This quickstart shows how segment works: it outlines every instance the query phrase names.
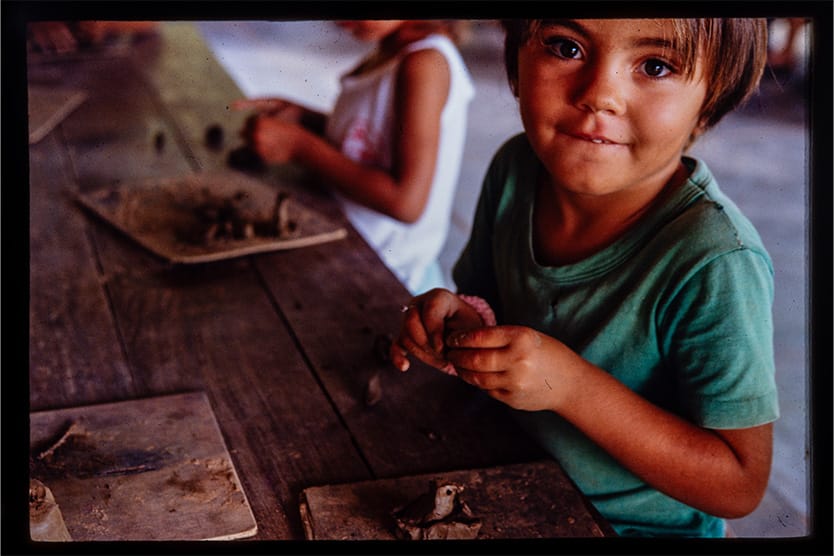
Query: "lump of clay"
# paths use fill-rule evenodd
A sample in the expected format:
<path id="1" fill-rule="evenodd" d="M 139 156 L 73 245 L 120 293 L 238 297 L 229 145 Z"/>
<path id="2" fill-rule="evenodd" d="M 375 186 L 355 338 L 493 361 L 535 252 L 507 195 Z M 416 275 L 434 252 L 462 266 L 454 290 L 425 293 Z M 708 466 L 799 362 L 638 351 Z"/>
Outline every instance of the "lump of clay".
<path id="1" fill-rule="evenodd" d="M 256 173 L 263 173 L 266 169 L 266 163 L 254 150 L 247 146 L 241 146 L 229 152 L 227 159 L 227 164 L 231 167 L 245 172 Z"/>
<path id="2" fill-rule="evenodd" d="M 218 150 L 222 148 L 224 140 L 224 132 L 222 127 L 218 124 L 212 124 L 206 128 L 205 135 L 205 143 L 207 147 L 214 150 Z"/>
<path id="3" fill-rule="evenodd" d="M 393 515 L 396 525 L 396 534 L 398 538 L 405 540 L 475 539 L 481 527 L 481 520 L 476 518 L 461 496 L 465 487 L 459 484 L 431 481 L 427 491 L 406 505 L 395 509 Z"/>
<path id="4" fill-rule="evenodd" d="M 288 206 L 291 194 L 279 190 L 271 215 L 267 218 L 261 218 L 245 205 L 249 195 L 244 191 L 237 191 L 231 196 L 216 195 L 204 187 L 199 192 L 199 196 L 195 201 L 193 212 L 196 219 L 196 225 L 189 224 L 178 231 L 178 238 L 190 244 L 209 245 L 218 241 L 251 239 L 255 237 L 262 237 L 284 239 L 291 237 L 296 232 L 296 222 L 290 219 Z"/>

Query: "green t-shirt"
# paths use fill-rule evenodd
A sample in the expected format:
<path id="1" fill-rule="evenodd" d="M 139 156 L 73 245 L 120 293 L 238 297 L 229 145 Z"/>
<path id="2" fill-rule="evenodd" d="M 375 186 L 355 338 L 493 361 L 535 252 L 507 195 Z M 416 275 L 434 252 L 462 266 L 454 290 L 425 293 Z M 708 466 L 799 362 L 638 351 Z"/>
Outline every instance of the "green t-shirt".
<path id="1" fill-rule="evenodd" d="M 653 403 L 703 427 L 717 429 L 747 428 L 777 420 L 779 413 L 774 374 L 772 308 L 774 269 L 756 229 L 721 191 L 705 164 L 691 158 L 682 159 L 692 172 L 688 181 L 611 245 L 577 263 L 552 268 L 536 263 L 532 246 L 532 219 L 537 172 L 544 171 L 523 133 L 509 140 L 496 154 L 484 181 L 470 238 L 452 273 L 459 292 L 484 297 L 494 309 L 499 323 L 528 326 L 556 338 Z M 524 426 L 562 464 L 568 474 L 621 535 L 723 536 L 725 522 L 667 497 L 632 474 L 555 412 L 515 412 Z M 635 429 L 630 437 L 635 442 L 652 442 Z"/>

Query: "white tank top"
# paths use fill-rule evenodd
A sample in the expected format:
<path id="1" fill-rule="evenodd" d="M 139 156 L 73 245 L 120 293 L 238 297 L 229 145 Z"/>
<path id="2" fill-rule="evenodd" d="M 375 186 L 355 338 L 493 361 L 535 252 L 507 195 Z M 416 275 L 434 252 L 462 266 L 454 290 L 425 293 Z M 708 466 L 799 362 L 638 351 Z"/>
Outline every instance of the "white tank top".
<path id="1" fill-rule="evenodd" d="M 455 45 L 444 35 L 431 35 L 405 47 L 397 56 L 385 64 L 364 74 L 343 76 L 340 81 L 341 90 L 326 126 L 326 137 L 352 160 L 390 170 L 393 160 L 396 77 L 399 64 L 404 56 L 417 50 L 434 49 L 443 54 L 449 66 L 451 75 L 449 94 L 442 112 L 440 137 L 435 172 L 428 201 L 423 214 L 415 223 L 407 224 L 356 203 L 341 195 L 336 195 L 346 215 L 356 229 L 376 251 L 385 263 L 412 293 L 416 293 L 427 267 L 435 262 L 445 242 L 450 222 L 453 201 L 462 159 L 467 122 L 468 105 L 475 93 L 470 75 Z"/>

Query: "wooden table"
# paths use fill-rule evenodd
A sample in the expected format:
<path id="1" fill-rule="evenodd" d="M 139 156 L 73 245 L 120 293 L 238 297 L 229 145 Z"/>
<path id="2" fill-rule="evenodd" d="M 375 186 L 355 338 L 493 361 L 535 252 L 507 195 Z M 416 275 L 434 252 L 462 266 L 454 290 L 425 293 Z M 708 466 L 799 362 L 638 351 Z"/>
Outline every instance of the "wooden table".
<path id="1" fill-rule="evenodd" d="M 463 382 L 417 364 L 405 375 L 378 363 L 373 351 L 374 338 L 397 330 L 408 293 L 351 227 L 346 240 L 202 265 L 170 265 L 80 210 L 67 194 L 142 178 L 156 178 L 225 168 L 227 152 L 208 149 L 203 138 L 208 124 L 222 125 L 230 147 L 246 115 L 228 110 L 228 103 L 243 96 L 214 59 L 190 23 L 165 24 L 158 35 L 112 53 L 81 55 L 58 61 L 29 61 L 29 83 L 83 89 L 88 97 L 42 140 L 30 146 L 30 325 L 29 358 L 30 412 L 190 392 L 206 393 L 258 524 L 256 539 L 304 539 L 298 495 L 308 487 L 493 466 L 540 459 L 545 456 L 522 435 L 500 405 Z M 349 226 L 332 199 L 323 191 L 298 190 L 313 207 Z M 375 372 L 381 377 L 382 399 L 373 406 L 365 405 L 365 387 Z M 287 175 L 277 170 L 262 178 L 287 182 Z M 160 131 L 169 139 L 160 150 L 153 140 Z"/>

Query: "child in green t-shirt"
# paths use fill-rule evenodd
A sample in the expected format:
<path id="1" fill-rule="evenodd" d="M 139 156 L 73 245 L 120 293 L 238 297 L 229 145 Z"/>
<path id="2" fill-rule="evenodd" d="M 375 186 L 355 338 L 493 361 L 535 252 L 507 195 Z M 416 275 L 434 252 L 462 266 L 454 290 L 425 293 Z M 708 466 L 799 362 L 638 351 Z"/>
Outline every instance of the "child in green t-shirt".
<path id="1" fill-rule="evenodd" d="M 460 296 L 439 288 L 414 298 L 405 311 L 402 329 L 391 350 L 392 363 L 405 372 L 409 355 L 455 375 L 515 409 L 521 422 L 559 462 L 621 535 L 723 536 L 725 519 L 745 516 L 759 504 L 767 485 L 772 455 L 772 423 L 778 416 L 772 337 L 773 268 L 756 230 L 720 189 L 704 163 L 684 154 L 693 141 L 753 93 L 763 72 L 767 47 L 765 20 L 709 19 L 704 20 L 558 20 L 506 22 L 505 60 L 511 87 L 518 100 L 525 133 L 511 139 L 498 151 L 486 175 L 470 238 L 453 272 Z"/>

